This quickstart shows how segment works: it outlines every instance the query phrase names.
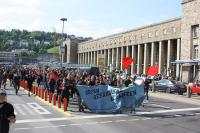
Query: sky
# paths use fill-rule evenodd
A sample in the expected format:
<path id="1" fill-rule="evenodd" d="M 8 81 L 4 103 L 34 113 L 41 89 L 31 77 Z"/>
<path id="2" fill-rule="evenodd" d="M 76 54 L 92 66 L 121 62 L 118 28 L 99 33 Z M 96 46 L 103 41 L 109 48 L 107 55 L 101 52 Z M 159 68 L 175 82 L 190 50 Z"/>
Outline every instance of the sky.
<path id="1" fill-rule="evenodd" d="M 67 18 L 67 21 L 65 23 L 64 33 L 69 34 L 73 34 L 77 36 L 90 37 L 97 38 L 121 32 L 129 30 L 154 23 L 173 18 L 180 17 L 182 14 L 182 9 L 181 4 L 182 0 L 0 0 L 0 29 L 10 30 L 12 29 L 16 29 L 32 31 L 44 31 L 53 32 L 54 30 L 59 33 L 63 32 L 62 31 L 62 23 L 59 18 Z"/>

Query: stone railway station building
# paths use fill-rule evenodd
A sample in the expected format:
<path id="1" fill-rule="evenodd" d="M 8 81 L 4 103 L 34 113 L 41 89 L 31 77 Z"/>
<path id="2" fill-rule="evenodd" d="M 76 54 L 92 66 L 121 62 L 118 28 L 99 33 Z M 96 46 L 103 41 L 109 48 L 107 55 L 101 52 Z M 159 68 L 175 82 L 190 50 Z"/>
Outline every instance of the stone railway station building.
<path id="1" fill-rule="evenodd" d="M 183 81 L 186 82 L 192 81 L 200 78 L 199 76 L 200 48 L 200 34 L 200 30 L 199 26 L 200 22 L 200 0 L 183 0 L 181 4 L 182 4 L 182 10 L 183 12 L 181 17 L 176 18 L 158 23 L 153 24 L 116 34 L 107 36 L 97 39 L 83 42 L 75 40 L 68 40 L 63 43 L 66 49 L 64 54 L 63 61 L 68 62 L 82 64 L 92 64 L 99 65 L 99 56 L 104 57 L 104 66 L 109 66 L 111 63 L 115 69 L 123 70 L 122 61 L 122 57 L 131 57 L 135 59 L 130 68 L 127 72 L 129 74 L 145 74 L 149 66 L 153 66 L 157 65 L 159 69 L 159 73 L 162 74 L 164 73 L 169 76 L 178 77 Z"/>

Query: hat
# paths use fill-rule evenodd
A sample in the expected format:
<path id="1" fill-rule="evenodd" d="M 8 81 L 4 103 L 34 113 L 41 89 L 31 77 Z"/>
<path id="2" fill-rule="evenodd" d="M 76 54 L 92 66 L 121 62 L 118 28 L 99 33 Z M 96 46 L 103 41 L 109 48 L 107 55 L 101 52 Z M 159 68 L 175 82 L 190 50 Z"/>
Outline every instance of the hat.
<path id="1" fill-rule="evenodd" d="M 5 90 L 6 89 L 0 88 L 0 94 L 5 94 L 6 95 L 7 94 Z"/>

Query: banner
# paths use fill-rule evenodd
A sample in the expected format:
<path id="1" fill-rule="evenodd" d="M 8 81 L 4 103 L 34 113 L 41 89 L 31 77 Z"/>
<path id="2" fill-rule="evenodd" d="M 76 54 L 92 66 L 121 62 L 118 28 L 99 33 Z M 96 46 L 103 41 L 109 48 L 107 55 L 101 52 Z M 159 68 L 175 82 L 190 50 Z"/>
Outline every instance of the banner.
<path id="1" fill-rule="evenodd" d="M 141 105 L 145 97 L 144 94 L 144 86 L 140 85 L 141 86 L 133 85 L 132 86 L 125 88 L 115 88 L 107 85 L 89 86 L 81 85 L 77 85 L 77 88 L 84 103 L 90 110 L 90 111 L 98 113 L 104 113 L 102 112 L 108 113 L 117 112 L 121 110 L 133 110 Z"/>

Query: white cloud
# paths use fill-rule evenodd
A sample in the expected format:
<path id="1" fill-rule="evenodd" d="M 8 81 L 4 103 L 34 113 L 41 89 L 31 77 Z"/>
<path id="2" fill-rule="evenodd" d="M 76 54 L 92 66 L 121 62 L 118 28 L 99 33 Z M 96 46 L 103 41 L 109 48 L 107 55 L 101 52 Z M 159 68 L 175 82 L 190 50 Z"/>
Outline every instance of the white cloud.
<path id="1" fill-rule="evenodd" d="M 1 5 L 5 6 L 14 7 L 38 7 L 40 5 L 41 1 L 42 0 L 1 0 Z"/>
<path id="2" fill-rule="evenodd" d="M 53 27 L 55 27 L 56 31 L 57 32 L 61 33 L 62 29 L 62 22 L 58 20 L 53 21 L 49 20 L 45 20 L 45 14 L 41 9 L 40 7 L 44 1 L 44 0 L 1 0 L 0 11 L 0 29 L 4 29 L 8 30 L 15 29 L 25 29 L 30 31 L 39 30 L 53 32 Z M 83 19 L 79 19 L 67 20 L 67 22 L 65 22 L 65 33 L 69 34 L 73 34 L 77 36 L 80 36 L 97 38 L 116 33 L 123 31 L 123 29 L 121 28 L 103 28 L 97 25 L 92 21 L 88 19 Z M 76 4 L 80 2 L 80 0 L 72 0 L 72 2 Z M 45 0 L 46 2 L 50 2 L 46 0 Z"/>
<path id="3" fill-rule="evenodd" d="M 77 19 L 79 20 L 70 20 L 66 22 L 65 21 L 65 26 L 64 33 L 71 34 L 75 34 L 73 35 L 79 36 L 90 37 L 97 38 L 105 36 L 112 34 L 118 33 L 124 31 L 124 29 L 122 28 L 104 28 L 100 27 L 91 21 L 89 20 L 81 19 Z M 55 22 L 57 23 L 53 26 L 56 28 L 56 32 L 60 32 L 61 34 L 62 28 L 62 23 L 60 22 Z"/>

